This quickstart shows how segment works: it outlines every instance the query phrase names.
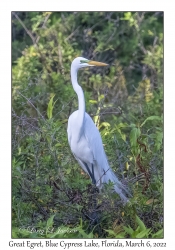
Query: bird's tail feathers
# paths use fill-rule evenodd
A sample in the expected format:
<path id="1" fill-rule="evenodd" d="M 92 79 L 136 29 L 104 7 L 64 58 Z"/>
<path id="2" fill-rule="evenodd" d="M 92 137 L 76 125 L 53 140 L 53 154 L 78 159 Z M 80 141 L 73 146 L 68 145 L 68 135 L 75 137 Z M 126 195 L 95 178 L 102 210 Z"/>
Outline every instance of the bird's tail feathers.
<path id="1" fill-rule="evenodd" d="M 114 183 L 114 189 L 116 193 L 118 193 L 121 198 L 125 203 L 128 202 L 128 197 L 127 199 L 126 194 L 130 195 L 130 194 L 126 187 L 119 181 L 117 177 L 112 170 L 112 169 L 109 168 L 108 172 L 107 170 L 103 177 L 103 183 L 108 183 L 110 181 Z"/>

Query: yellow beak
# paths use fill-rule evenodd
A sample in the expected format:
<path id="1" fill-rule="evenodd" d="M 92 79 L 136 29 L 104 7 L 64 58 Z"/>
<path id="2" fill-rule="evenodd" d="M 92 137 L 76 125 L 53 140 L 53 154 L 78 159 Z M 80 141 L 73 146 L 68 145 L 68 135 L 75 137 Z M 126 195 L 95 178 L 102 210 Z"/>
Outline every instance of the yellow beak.
<path id="1" fill-rule="evenodd" d="M 89 65 L 98 66 L 107 66 L 108 64 L 96 61 L 89 61 L 88 63 Z"/>

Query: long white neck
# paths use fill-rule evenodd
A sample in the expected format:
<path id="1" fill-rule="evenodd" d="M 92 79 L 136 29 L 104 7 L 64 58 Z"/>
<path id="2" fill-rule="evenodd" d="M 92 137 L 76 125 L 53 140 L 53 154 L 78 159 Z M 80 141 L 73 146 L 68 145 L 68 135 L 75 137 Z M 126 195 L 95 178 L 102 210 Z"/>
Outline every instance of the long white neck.
<path id="1" fill-rule="evenodd" d="M 83 127 L 85 111 L 85 103 L 84 94 L 82 89 L 78 83 L 77 78 L 77 72 L 78 74 L 77 70 L 75 70 L 71 65 L 71 79 L 74 90 L 76 93 L 78 97 L 78 110 L 77 125 L 77 129 L 79 133 L 78 133 L 79 135 L 79 139 L 81 136 Z"/>

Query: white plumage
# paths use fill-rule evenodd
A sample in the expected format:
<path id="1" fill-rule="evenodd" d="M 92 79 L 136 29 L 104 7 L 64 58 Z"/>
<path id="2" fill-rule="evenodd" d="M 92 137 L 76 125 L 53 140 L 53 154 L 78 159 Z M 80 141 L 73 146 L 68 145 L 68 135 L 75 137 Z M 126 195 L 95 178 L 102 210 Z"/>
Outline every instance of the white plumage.
<path id="1" fill-rule="evenodd" d="M 68 126 L 67 131 L 68 135 L 68 139 L 71 150 L 79 164 L 87 174 L 91 177 L 92 181 L 98 188 L 102 188 L 102 184 L 111 181 L 114 183 L 114 188 L 124 202 L 127 202 L 127 198 L 125 195 L 126 190 L 122 183 L 118 179 L 110 167 L 104 150 L 101 137 L 99 132 L 93 121 L 89 115 L 85 111 L 85 104 L 84 95 L 82 89 L 79 85 L 77 81 L 77 70 L 83 67 L 94 66 L 104 66 L 108 65 L 103 63 L 92 61 L 81 57 L 77 57 L 72 63 L 71 68 L 71 78 L 73 87 L 78 97 L 79 109 L 71 114 L 68 121 Z"/>

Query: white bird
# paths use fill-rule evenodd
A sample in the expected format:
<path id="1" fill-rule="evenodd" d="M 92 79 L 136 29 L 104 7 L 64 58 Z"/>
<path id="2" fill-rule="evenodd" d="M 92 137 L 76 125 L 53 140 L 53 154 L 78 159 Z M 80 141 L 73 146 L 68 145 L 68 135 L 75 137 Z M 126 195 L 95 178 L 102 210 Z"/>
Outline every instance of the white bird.
<path id="1" fill-rule="evenodd" d="M 79 164 L 83 169 L 91 178 L 94 185 L 101 189 L 104 183 L 108 183 L 110 181 L 114 183 L 114 189 L 119 195 L 124 202 L 129 201 L 125 195 L 127 191 L 122 183 L 118 179 L 110 167 L 104 150 L 101 137 L 99 132 L 93 121 L 89 115 L 85 111 L 85 101 L 83 91 L 78 83 L 77 78 L 77 74 L 79 69 L 84 67 L 99 66 L 107 66 L 108 64 L 103 63 L 89 60 L 85 58 L 81 57 L 76 57 L 73 61 L 71 65 L 71 77 L 72 85 L 78 97 L 78 110 L 71 114 L 68 120 L 68 126 L 67 131 L 69 144 L 72 152 Z"/>

